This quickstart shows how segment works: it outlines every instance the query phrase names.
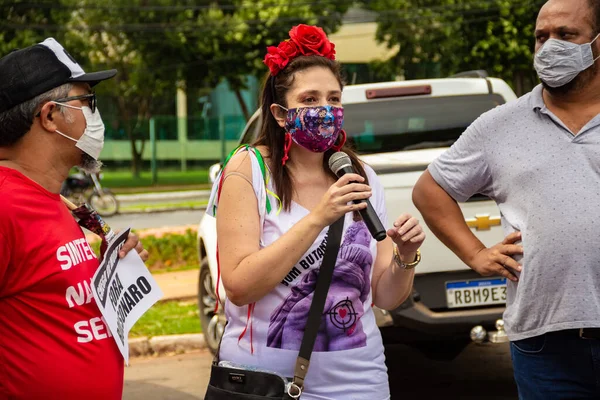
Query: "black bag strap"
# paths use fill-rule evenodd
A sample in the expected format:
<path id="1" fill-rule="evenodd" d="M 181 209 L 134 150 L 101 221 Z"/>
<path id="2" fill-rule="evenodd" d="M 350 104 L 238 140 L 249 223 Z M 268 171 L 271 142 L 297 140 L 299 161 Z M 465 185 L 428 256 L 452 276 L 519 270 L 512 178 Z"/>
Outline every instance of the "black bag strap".
<path id="1" fill-rule="evenodd" d="M 299 354 L 296 363 L 293 382 L 298 393 L 288 393 L 293 398 L 298 398 L 301 393 L 306 375 L 308 371 L 311 356 L 318 333 L 329 288 L 332 280 L 333 272 L 336 263 L 341 241 L 345 217 L 343 216 L 331 225 L 328 232 L 327 242 L 313 298 L 309 312 L 306 327 L 301 344 Z M 219 355 L 222 342 L 222 336 L 213 360 L 213 365 L 217 366 L 219 362 Z M 294 391 L 294 387 L 288 390 Z"/>
<path id="2" fill-rule="evenodd" d="M 294 384 L 302 391 L 305 378 L 308 371 L 311 356 L 321 322 L 325 304 L 340 246 L 345 217 L 343 216 L 332 224 L 329 229 L 326 247 L 321 265 L 314 295 L 309 312 L 307 322 L 302 341 L 294 372 Z"/>

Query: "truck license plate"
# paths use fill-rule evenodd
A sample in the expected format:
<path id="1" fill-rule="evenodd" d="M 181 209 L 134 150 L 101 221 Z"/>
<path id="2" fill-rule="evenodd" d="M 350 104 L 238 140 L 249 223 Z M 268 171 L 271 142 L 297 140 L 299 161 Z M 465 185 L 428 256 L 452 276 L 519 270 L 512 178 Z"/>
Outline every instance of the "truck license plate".
<path id="1" fill-rule="evenodd" d="M 448 308 L 452 308 L 471 307 L 488 305 L 505 304 L 506 300 L 506 278 L 495 278 L 491 279 L 487 279 L 464 281 L 451 281 L 445 283 Z"/>

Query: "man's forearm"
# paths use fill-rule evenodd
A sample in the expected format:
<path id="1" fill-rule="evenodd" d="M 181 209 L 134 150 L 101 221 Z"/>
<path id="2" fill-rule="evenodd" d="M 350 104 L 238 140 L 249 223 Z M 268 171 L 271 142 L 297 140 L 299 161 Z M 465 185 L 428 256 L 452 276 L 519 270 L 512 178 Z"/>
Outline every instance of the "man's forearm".
<path id="1" fill-rule="evenodd" d="M 440 187 L 427 170 L 421 177 L 415 186 L 413 192 L 413 202 L 423 217 L 427 225 L 439 240 L 455 253 L 463 262 L 470 266 L 473 258 L 477 253 L 486 247 L 472 232 L 465 222 L 462 212 L 456 201 L 441 187 Z"/>

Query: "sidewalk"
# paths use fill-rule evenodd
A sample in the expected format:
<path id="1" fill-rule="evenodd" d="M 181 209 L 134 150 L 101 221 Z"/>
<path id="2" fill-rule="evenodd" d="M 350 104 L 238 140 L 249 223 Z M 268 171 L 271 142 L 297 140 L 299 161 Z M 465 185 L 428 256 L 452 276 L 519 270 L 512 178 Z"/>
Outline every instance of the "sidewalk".
<path id="1" fill-rule="evenodd" d="M 155 274 L 153 276 L 162 290 L 164 295 L 161 301 L 172 300 L 188 300 L 197 298 L 199 273 L 197 269 L 184 271 Z"/>
<path id="2" fill-rule="evenodd" d="M 202 333 L 194 334 L 168 335 L 161 336 L 133 338 L 129 340 L 130 352 L 130 357 L 134 357 L 165 354 L 172 353 L 182 353 L 192 350 L 197 350 L 206 348 L 206 344 Z M 164 294 L 160 301 L 177 300 L 196 300 L 197 298 L 199 271 L 196 269 L 184 271 L 155 274 L 153 276 Z"/>

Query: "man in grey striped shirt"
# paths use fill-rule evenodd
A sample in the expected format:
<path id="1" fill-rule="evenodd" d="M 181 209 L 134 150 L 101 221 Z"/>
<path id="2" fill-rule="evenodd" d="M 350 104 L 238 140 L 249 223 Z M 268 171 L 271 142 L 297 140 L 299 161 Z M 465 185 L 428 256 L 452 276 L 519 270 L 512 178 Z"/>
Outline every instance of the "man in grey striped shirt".
<path id="1" fill-rule="evenodd" d="M 526 96 L 488 112 L 475 121 L 450 149 L 431 164 L 414 188 L 413 199 L 432 231 L 470 267 L 484 276 L 499 275 L 509 278 L 506 311 L 504 317 L 511 347 L 515 377 L 521 399 L 600 399 L 600 60 L 600 0 L 550 0 L 541 8 L 536 25 L 536 52 L 534 64 L 542 83 Z M 457 204 L 478 193 L 489 196 L 499 205 L 506 236 L 505 241 L 487 249 L 469 229 Z"/>

